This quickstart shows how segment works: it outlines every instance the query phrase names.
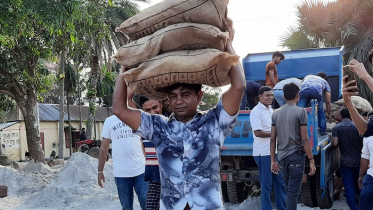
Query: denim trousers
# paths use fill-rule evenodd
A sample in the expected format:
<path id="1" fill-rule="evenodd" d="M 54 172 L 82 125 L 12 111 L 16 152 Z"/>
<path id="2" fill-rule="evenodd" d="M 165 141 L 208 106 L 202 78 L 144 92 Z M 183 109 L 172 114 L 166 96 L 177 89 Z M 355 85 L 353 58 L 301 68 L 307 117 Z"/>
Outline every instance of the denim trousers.
<path id="1" fill-rule="evenodd" d="M 366 174 L 364 178 L 362 183 L 363 185 L 360 196 L 359 206 L 359 210 L 372 210 L 373 208 L 373 178 L 371 175 L 367 174 Z"/>
<path id="2" fill-rule="evenodd" d="M 309 106 L 309 104 L 312 99 L 316 99 L 318 103 L 317 107 L 318 123 L 320 134 L 326 134 L 326 117 L 323 108 L 323 96 L 319 94 L 317 90 L 309 89 L 303 89 L 299 94 L 299 99 L 298 106 L 304 108 L 310 107 Z"/>
<path id="3" fill-rule="evenodd" d="M 286 103 L 286 101 L 284 97 L 284 93 L 283 90 L 281 90 L 275 89 L 277 90 L 273 90 L 275 99 L 280 106 L 284 106 Z"/>
<path id="4" fill-rule="evenodd" d="M 347 201 L 348 204 L 351 210 L 358 210 L 358 206 L 355 197 L 355 190 L 357 186 L 358 183 L 357 183 L 359 176 L 359 167 L 348 167 L 340 165 L 340 170 L 342 178 L 343 185 L 345 190 L 345 194 Z"/>
<path id="5" fill-rule="evenodd" d="M 297 208 L 298 198 L 300 194 L 301 190 L 302 180 L 305 166 L 304 159 L 305 159 L 304 152 L 296 152 L 284 158 L 283 160 L 279 161 L 280 168 L 285 183 L 286 195 L 286 202 L 287 210 L 296 210 Z"/>
<path id="6" fill-rule="evenodd" d="M 259 178 L 261 189 L 261 210 L 272 210 L 272 205 L 270 197 L 272 186 L 273 184 L 275 194 L 276 206 L 278 210 L 286 210 L 286 203 L 285 184 L 283 180 L 281 171 L 279 175 L 272 173 L 271 168 L 271 155 L 266 156 L 254 156 L 255 161 L 259 168 Z"/>
<path id="7" fill-rule="evenodd" d="M 138 197 L 138 200 L 142 209 L 145 210 L 147 193 L 148 187 L 148 182 L 145 181 L 145 175 L 143 172 L 143 174 L 133 177 L 115 177 L 115 184 L 116 182 L 119 197 L 122 207 L 123 210 L 133 210 L 133 201 L 134 197 L 133 193 L 134 189 Z"/>

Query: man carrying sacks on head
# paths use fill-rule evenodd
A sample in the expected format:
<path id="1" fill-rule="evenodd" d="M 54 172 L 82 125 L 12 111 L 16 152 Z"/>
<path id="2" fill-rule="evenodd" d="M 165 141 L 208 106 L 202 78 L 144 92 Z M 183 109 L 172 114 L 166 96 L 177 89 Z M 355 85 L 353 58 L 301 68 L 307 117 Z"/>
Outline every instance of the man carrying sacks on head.
<path id="1" fill-rule="evenodd" d="M 238 65 L 230 68 L 228 75 L 231 82 L 231 88 L 223 94 L 221 99 L 215 107 L 207 112 L 198 112 L 197 107 L 202 98 L 201 84 L 175 84 L 165 88 L 173 114 L 169 118 L 159 115 L 153 115 L 134 109 L 127 108 L 127 85 L 124 81 L 123 75 L 119 75 L 114 93 L 113 113 L 126 123 L 142 137 L 148 139 L 154 143 L 158 155 L 161 177 L 161 209 L 173 209 L 177 210 L 186 209 L 224 209 L 221 199 L 219 168 L 219 151 L 226 136 L 234 126 L 245 86 L 245 82 L 242 67 Z M 226 53 L 235 54 L 232 44 L 234 33 L 231 20 L 223 21 L 231 38 L 227 41 Z"/>

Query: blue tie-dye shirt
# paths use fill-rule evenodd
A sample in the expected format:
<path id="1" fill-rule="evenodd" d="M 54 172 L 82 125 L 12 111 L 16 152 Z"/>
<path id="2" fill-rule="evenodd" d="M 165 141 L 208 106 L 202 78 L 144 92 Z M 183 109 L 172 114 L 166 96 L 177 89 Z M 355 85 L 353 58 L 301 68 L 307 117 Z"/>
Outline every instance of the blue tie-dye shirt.
<path id="1" fill-rule="evenodd" d="M 180 122 L 172 114 L 169 118 L 159 115 L 151 115 L 141 111 L 141 124 L 136 133 L 138 135 L 153 142 L 155 146 L 160 167 L 161 181 L 161 196 L 160 209 L 175 210 L 185 209 L 187 201 L 192 210 L 207 209 L 223 209 L 223 204 L 221 198 L 219 169 L 219 152 L 226 136 L 232 129 L 236 121 L 237 115 L 231 117 L 223 108 L 221 99 L 216 107 L 206 112 L 198 112 L 195 117 L 186 123 Z"/>
<path id="2" fill-rule="evenodd" d="M 330 86 L 329 85 L 327 81 L 321 77 L 313 75 L 309 75 L 304 78 L 301 86 L 300 91 L 301 92 L 306 89 L 311 89 L 315 90 L 320 94 L 318 95 L 323 96 L 323 93 L 326 91 L 331 92 Z"/>

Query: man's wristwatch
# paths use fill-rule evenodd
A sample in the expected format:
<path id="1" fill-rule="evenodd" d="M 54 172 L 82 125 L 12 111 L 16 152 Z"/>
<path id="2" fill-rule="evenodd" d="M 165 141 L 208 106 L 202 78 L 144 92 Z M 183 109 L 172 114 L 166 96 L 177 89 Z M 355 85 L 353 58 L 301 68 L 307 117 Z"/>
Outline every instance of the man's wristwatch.
<path id="1" fill-rule="evenodd" d="M 98 174 L 103 173 L 103 171 L 98 171 Z"/>

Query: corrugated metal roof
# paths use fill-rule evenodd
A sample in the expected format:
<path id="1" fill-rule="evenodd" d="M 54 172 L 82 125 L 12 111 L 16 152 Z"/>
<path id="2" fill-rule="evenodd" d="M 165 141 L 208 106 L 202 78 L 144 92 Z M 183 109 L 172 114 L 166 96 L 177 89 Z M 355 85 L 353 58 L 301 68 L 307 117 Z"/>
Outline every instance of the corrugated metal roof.
<path id="1" fill-rule="evenodd" d="M 0 131 L 1 131 L 6 128 L 15 124 L 19 122 L 8 122 L 6 123 L 1 123 L 0 126 Z"/>
<path id="2" fill-rule="evenodd" d="M 39 115 L 40 121 L 59 121 L 60 113 L 59 109 L 59 105 L 45 104 L 39 104 Z M 64 115 L 64 120 L 66 121 L 68 120 L 68 116 L 66 112 Z M 71 120 L 73 121 L 76 119 L 72 117 L 71 116 Z"/>
<path id="3" fill-rule="evenodd" d="M 59 121 L 59 115 L 60 117 L 59 108 L 59 104 L 39 104 L 39 111 L 40 121 Z M 112 110 L 110 107 L 109 110 L 105 107 L 97 107 L 95 121 L 101 122 L 105 121 L 106 118 L 112 115 Z M 77 105 L 70 105 L 70 115 L 71 121 L 79 121 L 80 118 L 79 113 L 79 106 Z M 88 118 L 88 106 L 81 106 L 82 118 L 82 120 L 87 120 Z M 8 115 L 8 121 L 24 120 L 22 119 L 24 118 L 16 119 L 16 111 L 14 110 L 15 111 L 11 111 Z M 68 120 L 67 107 L 65 104 L 64 109 L 64 120 L 66 121 Z"/>

